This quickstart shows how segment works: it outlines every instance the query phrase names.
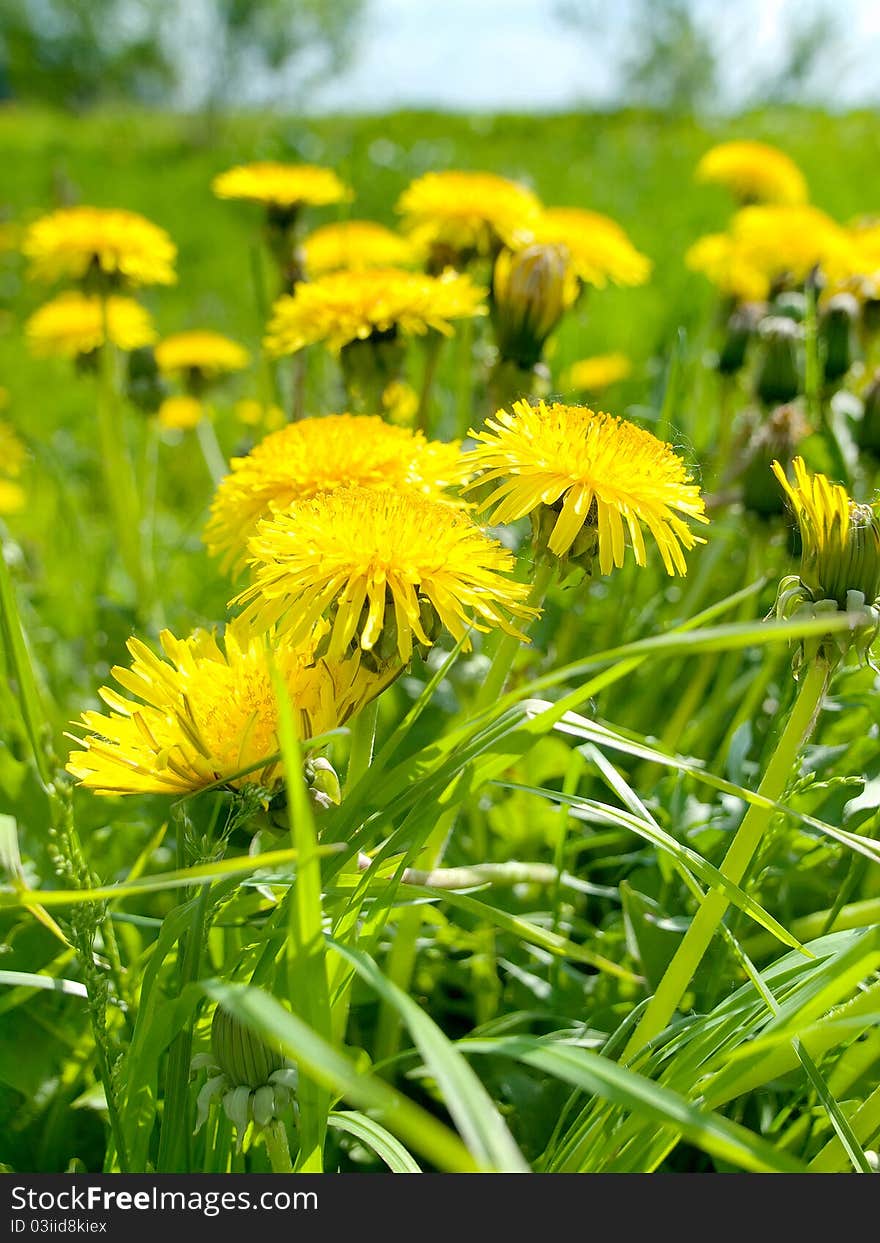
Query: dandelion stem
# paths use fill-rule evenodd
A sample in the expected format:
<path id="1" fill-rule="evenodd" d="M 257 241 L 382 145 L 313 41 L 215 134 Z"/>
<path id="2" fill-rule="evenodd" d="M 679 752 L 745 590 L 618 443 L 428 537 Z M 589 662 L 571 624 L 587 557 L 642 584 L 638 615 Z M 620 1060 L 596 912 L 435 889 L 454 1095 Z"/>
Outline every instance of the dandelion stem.
<path id="1" fill-rule="evenodd" d="M 432 332 L 424 344 L 424 368 L 415 425 L 417 430 L 427 433 L 429 429 L 431 402 L 441 350 L 445 338 L 439 332 Z"/>
<path id="2" fill-rule="evenodd" d="M 722 875 L 736 884 L 741 882 L 761 843 L 772 815 L 772 804 L 781 800 L 803 746 L 810 736 L 830 675 L 830 667 L 818 658 L 810 664 L 788 720 L 766 769 L 758 791 L 763 801 L 750 805 L 721 866 Z M 657 1036 L 667 1025 L 688 988 L 729 906 L 729 898 L 714 888 L 707 894 L 624 1051 L 622 1060 L 626 1061 Z"/>
<path id="3" fill-rule="evenodd" d="M 215 486 L 219 484 L 228 472 L 228 466 L 217 439 L 209 413 L 207 411 L 196 426 L 196 433 L 207 469 Z"/>
<path id="4" fill-rule="evenodd" d="M 491 664 L 485 681 L 478 691 L 474 706 L 476 712 L 488 706 L 500 695 L 514 662 L 522 641 L 518 635 L 506 633 L 501 639 L 493 655 Z M 530 607 L 540 609 L 555 574 L 556 564 L 548 559 L 542 562 L 537 566 L 531 591 L 527 602 Z"/>
<path id="5" fill-rule="evenodd" d="M 264 1140 L 273 1173 L 280 1174 L 292 1174 L 293 1170 L 285 1126 L 282 1122 L 276 1119 L 264 1131 Z"/>
<path id="6" fill-rule="evenodd" d="M 292 367 L 292 421 L 301 421 L 305 416 L 306 383 L 307 373 L 307 353 L 305 349 L 301 349 L 293 358 Z"/>
<path id="7" fill-rule="evenodd" d="M 98 424 L 103 472 L 120 554 L 134 585 L 142 614 L 148 611 L 147 580 L 141 556 L 139 499 L 133 468 L 124 443 L 117 389 L 116 360 L 114 347 L 109 338 L 108 303 L 106 295 L 101 295 L 101 307 L 103 330 L 103 344 L 99 350 L 99 386 L 97 406 Z"/>

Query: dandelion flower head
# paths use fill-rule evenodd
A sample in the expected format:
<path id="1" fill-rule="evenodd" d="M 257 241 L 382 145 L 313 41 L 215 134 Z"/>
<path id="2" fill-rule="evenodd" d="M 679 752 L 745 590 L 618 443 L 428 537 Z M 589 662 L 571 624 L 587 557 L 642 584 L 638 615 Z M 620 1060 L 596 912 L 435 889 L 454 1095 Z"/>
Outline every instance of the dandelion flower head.
<path id="1" fill-rule="evenodd" d="M 540 402 L 533 406 L 524 400 L 514 403 L 511 411 L 499 410 L 482 431 L 470 433 L 479 443 L 466 457 L 477 476 L 467 490 L 494 485 L 480 507 L 491 511 L 491 522 L 509 523 L 531 514 L 547 513 L 552 523 L 547 542 L 550 552 L 560 557 L 567 555 L 586 526 L 596 531 L 599 566 L 603 574 L 623 565 L 627 542 L 631 544 L 637 565 L 647 564 L 643 525 L 658 545 L 667 574 L 686 574 L 684 553 L 701 540 L 688 528 L 685 518 L 706 522 L 704 502 L 684 463 L 671 447 L 632 423 L 582 406 Z"/>
<path id="2" fill-rule="evenodd" d="M 307 638 L 322 618 L 330 625 L 328 658 L 340 659 L 351 650 L 408 665 L 415 645 L 431 645 L 445 628 L 456 640 L 465 638 L 468 628 L 518 633 L 512 619 L 533 615 L 525 600 L 529 587 L 509 577 L 514 565 L 512 554 L 485 534 L 464 511 L 432 498 L 349 486 L 324 493 L 264 520 L 249 544 L 254 583 L 234 602 L 248 605 L 243 617 L 260 630 L 275 625 L 295 643 Z"/>
<path id="3" fill-rule="evenodd" d="M 106 299 L 106 325 L 104 303 L 100 297 L 67 290 L 41 307 L 26 322 L 25 333 L 31 352 L 38 357 L 60 357 L 72 359 L 91 353 L 103 346 L 106 333 L 113 345 L 125 352 L 151 345 L 156 339 L 156 332 L 149 312 L 133 299 L 115 295 Z"/>
<path id="4" fill-rule="evenodd" d="M 219 484 L 204 537 L 211 554 L 222 556 L 225 569 L 244 562 L 247 542 L 261 517 L 347 485 L 441 498 L 464 479 L 459 443 L 445 443 L 428 440 L 421 432 L 387 424 L 378 417 L 335 414 L 291 423 L 265 437 L 247 456 L 232 459 L 231 472 Z"/>
<path id="5" fill-rule="evenodd" d="M 568 252 L 572 271 L 582 282 L 602 288 L 609 283 L 632 286 L 646 283 L 651 271 L 651 261 L 637 250 L 622 227 L 609 217 L 597 212 L 574 207 L 547 208 L 529 227 L 514 231 L 509 243 L 517 248 L 535 242 L 563 246 Z"/>
<path id="6" fill-rule="evenodd" d="M 302 244 L 306 272 L 311 279 L 342 269 L 410 266 L 416 262 L 417 254 L 411 242 L 381 224 L 371 221 L 349 220 L 329 224 L 319 227 L 306 236 Z"/>
<path id="7" fill-rule="evenodd" d="M 306 164 L 292 164 L 277 162 L 256 162 L 235 167 L 216 176 L 212 183 L 213 192 L 220 198 L 246 200 L 261 203 L 271 208 L 294 210 L 304 205 L 323 206 L 345 201 L 353 197 L 351 192 L 332 169 Z"/>
<path id="8" fill-rule="evenodd" d="M 562 376 L 562 387 L 584 393 L 595 393 L 629 377 L 632 372 L 632 364 L 628 356 L 620 352 L 612 352 L 607 354 L 591 356 L 574 362 Z"/>
<path id="9" fill-rule="evenodd" d="M 808 196 L 806 181 L 799 168 L 785 153 L 770 145 L 753 141 L 731 141 L 714 146 L 700 160 L 695 174 L 698 181 L 717 184 L 727 188 L 742 204 L 758 203 L 798 205 L 806 203 Z"/>
<path id="10" fill-rule="evenodd" d="M 527 227 L 540 213 L 541 203 L 531 190 L 516 182 L 492 173 L 457 171 L 429 172 L 412 182 L 399 199 L 396 210 L 402 215 L 404 229 L 417 246 L 427 251 L 434 247 L 449 252 L 450 258 L 492 255 L 505 238 Z"/>
<path id="11" fill-rule="evenodd" d="M 252 782 L 270 791 L 281 779 L 276 700 L 265 637 L 248 634 L 238 622 L 227 624 L 222 645 L 213 634 L 200 629 L 182 641 L 166 630 L 161 634 L 162 657 L 136 638 L 129 640 L 130 668 L 113 668 L 112 676 L 125 694 L 106 686 L 99 693 L 110 712 L 85 711 L 80 723 L 83 750 L 72 751 L 66 768 L 84 785 L 104 794 L 159 793 L 181 795 L 221 781 L 237 788 Z M 335 664 L 314 657 L 313 648 L 272 639 L 272 661 L 289 695 L 300 739 L 315 737 L 341 725 L 382 687 L 380 683 L 353 661 Z M 254 771 L 238 776 L 253 765 Z"/>
<path id="12" fill-rule="evenodd" d="M 249 353 L 236 342 L 219 333 L 206 330 L 194 330 L 177 333 L 163 338 L 155 348 L 156 362 L 160 370 L 167 375 L 197 372 L 206 377 L 214 377 L 244 369 L 249 363 Z"/>
<path id="13" fill-rule="evenodd" d="M 450 336 L 453 320 L 485 314 L 485 290 L 472 282 L 469 276 L 448 270 L 438 277 L 395 268 L 377 268 L 331 273 L 319 279 L 299 284 L 293 294 L 276 300 L 266 336 L 266 349 L 275 356 L 294 353 L 310 344 L 322 342 L 335 353 L 353 341 L 367 339 L 376 334 L 422 335 L 431 330 Z"/>
<path id="14" fill-rule="evenodd" d="M 32 278 L 48 282 L 66 279 L 81 280 L 97 270 L 112 282 L 136 286 L 174 283 L 176 247 L 164 230 L 137 213 L 125 210 L 80 206 L 60 209 L 35 221 L 26 231 L 21 249 L 29 260 Z"/>

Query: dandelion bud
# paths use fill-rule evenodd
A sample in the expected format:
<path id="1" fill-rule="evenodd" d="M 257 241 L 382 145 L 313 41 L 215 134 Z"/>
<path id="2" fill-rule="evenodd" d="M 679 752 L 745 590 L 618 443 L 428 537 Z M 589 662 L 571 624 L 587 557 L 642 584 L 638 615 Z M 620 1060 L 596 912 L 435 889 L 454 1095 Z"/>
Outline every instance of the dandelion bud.
<path id="1" fill-rule="evenodd" d="M 863 395 L 863 408 L 862 417 L 856 422 L 854 432 L 856 443 L 859 449 L 876 457 L 880 457 L 880 370 L 877 370 Z"/>
<path id="2" fill-rule="evenodd" d="M 309 792 L 313 802 L 317 807 L 324 809 L 341 804 L 342 793 L 339 778 L 331 763 L 324 757 L 317 756 L 307 761 L 304 771 Z"/>
<path id="3" fill-rule="evenodd" d="M 206 1122 L 212 1103 L 221 1099 L 224 1111 L 236 1129 L 239 1149 L 248 1126 L 252 1123 L 257 1130 L 268 1126 L 291 1107 L 297 1083 L 296 1071 L 279 1048 L 268 1043 L 218 1005 L 214 1013 L 211 1031 L 211 1054 L 201 1054 L 193 1059 L 193 1068 L 208 1067 L 212 1073 L 199 1093 L 197 1105 L 198 1114 L 196 1131 Z"/>
<path id="4" fill-rule="evenodd" d="M 877 602 L 880 591 L 880 521 L 872 506 L 853 502 L 843 487 L 832 483 L 823 474 L 809 475 L 801 457 L 793 460 L 795 483 L 791 485 L 778 461 L 773 463 L 773 471 L 787 494 L 799 526 L 802 547 L 800 573 L 782 580 L 776 606 L 777 616 L 789 617 L 799 612 L 815 615 L 837 611 L 864 611 L 867 620 L 854 633 L 838 635 L 813 645 L 813 651 L 804 654 L 819 654 L 830 661 L 844 654 L 851 644 L 865 658 L 880 625 Z"/>
<path id="5" fill-rule="evenodd" d="M 156 413 L 165 395 L 165 389 L 152 346 L 145 346 L 132 351 L 128 356 L 126 383 L 126 394 L 134 405 L 147 414 Z"/>
<path id="6" fill-rule="evenodd" d="M 777 294 L 773 302 L 770 313 L 773 315 L 791 319 L 797 323 L 805 322 L 807 307 L 806 298 L 803 292 L 796 290 L 785 290 Z"/>
<path id="7" fill-rule="evenodd" d="M 810 429 L 798 404 L 791 403 L 776 408 L 767 419 L 759 419 L 746 445 L 744 455 L 745 464 L 742 475 L 742 501 L 746 510 L 765 518 L 783 514 L 785 506 L 784 497 L 772 476 L 771 467 L 774 460 L 779 461 L 785 469 L 789 466 L 799 445 Z"/>
<path id="8" fill-rule="evenodd" d="M 246 1026 L 218 1005 L 214 1014 L 211 1030 L 211 1049 L 217 1064 L 234 1087 L 244 1086 L 254 1089 L 265 1085 L 272 1073 L 285 1067 L 287 1061 L 279 1048 L 272 1048 L 250 1028 Z"/>
<path id="9" fill-rule="evenodd" d="M 576 289 L 569 271 L 568 253 L 565 248 L 553 245 L 531 245 L 515 253 L 504 249 L 499 255 L 494 267 L 492 320 L 501 361 L 513 361 L 522 369 L 530 369 L 540 360 L 545 342 L 576 295 Z"/>
<path id="10" fill-rule="evenodd" d="M 822 315 L 820 329 L 824 352 L 824 372 L 827 381 L 836 381 L 847 373 L 857 354 L 856 326 L 859 315 L 859 304 L 852 294 L 840 293 L 830 299 Z"/>
<path id="11" fill-rule="evenodd" d="M 791 319 L 776 315 L 766 317 L 761 323 L 758 330 L 762 346 L 762 352 L 756 380 L 757 395 L 764 403 L 773 405 L 790 401 L 797 395 L 800 389 L 800 344 L 803 338 L 803 329 Z"/>
<path id="12" fill-rule="evenodd" d="M 766 312 L 764 303 L 748 302 L 740 304 L 734 308 L 727 322 L 724 341 L 721 348 L 717 366 L 720 374 L 731 375 L 739 371 L 743 366 L 749 341 L 753 338 L 759 322 Z"/>

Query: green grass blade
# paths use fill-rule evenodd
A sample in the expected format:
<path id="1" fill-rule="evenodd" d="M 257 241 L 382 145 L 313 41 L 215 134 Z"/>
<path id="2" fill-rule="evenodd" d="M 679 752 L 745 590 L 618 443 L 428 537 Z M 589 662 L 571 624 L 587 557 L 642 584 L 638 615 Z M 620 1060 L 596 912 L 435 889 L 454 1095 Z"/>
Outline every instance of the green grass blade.
<path id="1" fill-rule="evenodd" d="M 313 1030 L 325 1040 L 330 1040 L 332 1028 L 323 922 L 320 856 L 312 807 L 303 774 L 303 758 L 295 727 L 292 707 L 286 686 L 273 668 L 273 681 L 279 716 L 279 739 L 284 766 L 292 847 L 298 855 L 297 874 L 288 903 L 287 980 L 292 1004 Z M 294 1171 L 321 1172 L 330 1098 L 325 1086 L 305 1076 L 300 1086 L 299 1150 Z"/>
<path id="2" fill-rule="evenodd" d="M 802 1164 L 743 1127 L 712 1112 L 693 1105 L 680 1095 L 592 1051 L 570 1045 L 523 1037 L 505 1037 L 494 1040 L 461 1042 L 460 1048 L 470 1056 L 476 1054 L 510 1057 L 639 1115 L 651 1123 L 670 1128 L 710 1155 L 750 1172 L 805 1172 Z"/>
<path id="3" fill-rule="evenodd" d="M 528 1167 L 490 1096 L 456 1047 L 415 1001 L 383 975 L 373 960 L 360 951 L 334 943 L 336 951 L 344 957 L 374 992 L 397 1011 L 409 1030 L 427 1068 L 436 1081 L 444 1103 L 473 1156 L 480 1166 L 502 1172 L 524 1172 Z"/>
<path id="4" fill-rule="evenodd" d="M 211 980 L 203 982 L 204 992 L 264 1038 L 277 1040 L 288 1056 L 295 1060 L 301 1071 L 362 1109 L 378 1111 L 386 1127 L 440 1169 L 449 1172 L 475 1172 L 479 1167 L 459 1138 L 435 1118 L 380 1079 L 368 1073 L 317 1033 L 299 1017 L 285 1010 L 274 997 L 257 988 Z"/>
<path id="5" fill-rule="evenodd" d="M 393 1173 L 421 1173 L 420 1167 L 407 1149 L 388 1131 L 372 1118 L 357 1111 L 331 1112 L 328 1118 L 328 1125 L 332 1128 L 347 1133 L 375 1152 Z"/>

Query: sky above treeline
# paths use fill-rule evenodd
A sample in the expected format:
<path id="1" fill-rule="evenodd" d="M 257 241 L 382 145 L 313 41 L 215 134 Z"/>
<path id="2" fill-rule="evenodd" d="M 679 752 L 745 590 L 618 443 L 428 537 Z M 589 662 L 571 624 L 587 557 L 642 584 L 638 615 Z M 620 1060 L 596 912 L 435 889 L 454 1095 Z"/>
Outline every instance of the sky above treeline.
<path id="1" fill-rule="evenodd" d="M 568 6 L 589 19 L 579 27 L 563 20 L 560 0 L 368 0 L 352 63 L 340 76 L 311 88 L 304 103 L 310 111 L 376 111 L 421 105 L 459 110 L 532 110 L 615 106 L 623 103 L 624 66 L 638 39 L 638 16 L 644 6 L 623 0 L 568 0 Z M 732 110 L 750 105 L 787 59 L 793 34 L 816 12 L 830 15 L 834 31 L 803 88 L 802 98 L 831 107 L 862 106 L 880 102 L 880 0 L 736 0 L 694 0 L 691 6 L 701 30 L 710 36 L 718 62 L 717 107 Z M 294 101 L 296 81 L 281 80 L 253 81 L 253 103 Z"/>

